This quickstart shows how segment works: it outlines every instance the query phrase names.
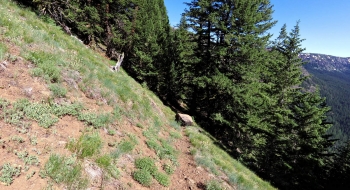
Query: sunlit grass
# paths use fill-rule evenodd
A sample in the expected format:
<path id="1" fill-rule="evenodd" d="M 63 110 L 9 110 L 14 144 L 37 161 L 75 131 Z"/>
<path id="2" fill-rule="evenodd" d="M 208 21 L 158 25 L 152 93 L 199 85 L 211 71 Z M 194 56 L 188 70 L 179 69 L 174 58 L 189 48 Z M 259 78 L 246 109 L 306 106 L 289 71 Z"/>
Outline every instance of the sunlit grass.
<path id="1" fill-rule="evenodd" d="M 219 175 L 221 170 L 227 175 L 229 179 L 229 183 L 234 186 L 238 187 L 238 189 L 274 189 L 269 183 L 264 181 L 251 171 L 239 162 L 231 157 L 230 155 L 220 148 L 215 145 L 215 141 L 206 133 L 202 129 L 200 133 L 197 127 L 187 127 L 185 131 L 187 136 L 189 136 L 191 144 L 195 147 L 191 152 L 194 154 L 197 164 L 201 165 L 206 168 L 210 171 L 215 175 Z"/>

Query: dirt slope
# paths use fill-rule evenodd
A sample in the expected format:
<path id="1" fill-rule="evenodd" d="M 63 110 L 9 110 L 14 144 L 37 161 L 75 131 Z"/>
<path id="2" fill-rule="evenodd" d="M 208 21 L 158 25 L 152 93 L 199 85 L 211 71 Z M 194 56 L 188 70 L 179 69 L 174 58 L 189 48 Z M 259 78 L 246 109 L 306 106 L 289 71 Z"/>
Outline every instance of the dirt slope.
<path id="1" fill-rule="evenodd" d="M 64 189 L 64 185 L 58 184 L 47 178 L 42 178 L 39 174 L 51 154 L 56 153 L 63 155 L 73 155 L 66 147 L 67 142 L 73 138 L 77 139 L 82 135 L 86 128 L 83 122 L 72 116 L 63 116 L 51 127 L 47 129 L 39 126 L 37 122 L 27 119 L 31 123 L 26 132 L 20 132 L 17 127 L 5 122 L 4 120 L 0 120 L 0 135 L 2 144 L 0 151 L 0 165 L 10 163 L 21 167 L 21 172 L 19 176 L 15 177 L 13 183 L 8 186 L 1 184 L 0 189 L 40 189 L 51 187 L 58 189 Z M 178 165 L 171 177 L 171 182 L 169 187 L 164 187 L 154 180 L 150 187 L 144 187 L 135 181 L 132 177 L 132 173 L 135 171 L 134 160 L 139 157 L 150 157 L 156 160 L 156 164 L 161 171 L 161 163 L 154 150 L 150 149 L 146 144 L 146 138 L 142 133 L 145 129 L 136 126 L 126 118 L 111 124 L 116 131 L 116 135 L 108 135 L 104 127 L 98 130 L 103 140 L 103 146 L 101 154 L 111 152 L 115 147 L 108 146 L 108 144 L 119 142 L 126 137 L 127 134 L 133 134 L 138 138 L 139 143 L 133 151 L 120 157 L 117 162 L 117 166 L 120 170 L 120 176 L 116 179 L 104 180 L 102 175 L 98 175 L 94 179 L 90 178 L 90 189 L 197 189 L 205 189 L 204 184 L 211 179 L 211 175 L 204 169 L 196 165 L 190 152 L 191 146 L 187 137 L 182 134 L 182 138 L 174 140 L 173 144 L 178 153 L 177 161 Z M 22 58 L 19 53 L 19 48 L 12 44 L 1 41 L 7 45 L 9 49 L 9 55 L 17 58 L 13 60 L 4 59 L 0 61 L 6 67 L 0 71 L 0 98 L 4 99 L 12 103 L 17 100 L 25 98 L 30 100 L 30 102 L 46 102 L 52 95 L 47 85 L 42 78 L 34 77 L 30 75 L 30 71 L 34 66 L 31 62 Z M 89 110 L 99 110 L 110 111 L 114 109 L 106 104 L 101 104 L 98 100 L 87 98 L 83 92 L 79 91 L 72 93 L 69 92 L 67 96 L 63 101 L 70 101 L 78 100 L 84 103 Z M 37 165 L 26 165 L 19 157 L 17 153 L 25 150 L 30 155 L 37 155 L 39 162 Z M 158 134 L 164 138 L 169 138 L 170 126 L 164 126 L 167 130 L 161 132 Z M 93 162 L 93 158 L 88 158 L 83 161 L 85 171 L 90 169 L 89 163 Z M 32 136 L 36 138 L 36 144 L 31 143 Z M 21 142 L 14 140 L 17 137 L 22 138 Z M 33 176 L 27 179 L 33 171 L 35 172 Z M 57 98 L 53 101 L 62 101 L 61 99 Z M 64 86 L 69 86 L 65 82 Z M 84 175 L 89 175 L 86 171 Z"/>

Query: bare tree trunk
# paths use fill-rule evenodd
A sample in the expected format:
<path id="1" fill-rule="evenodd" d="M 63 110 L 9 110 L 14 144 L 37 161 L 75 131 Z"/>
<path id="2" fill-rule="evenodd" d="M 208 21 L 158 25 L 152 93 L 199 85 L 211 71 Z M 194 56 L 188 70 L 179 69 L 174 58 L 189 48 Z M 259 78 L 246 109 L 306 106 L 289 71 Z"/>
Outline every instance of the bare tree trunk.
<path id="1" fill-rule="evenodd" d="M 116 65 L 112 67 L 113 72 L 115 69 L 115 71 L 119 71 L 119 70 L 124 58 L 124 52 L 121 54 L 117 53 L 117 61 Z"/>

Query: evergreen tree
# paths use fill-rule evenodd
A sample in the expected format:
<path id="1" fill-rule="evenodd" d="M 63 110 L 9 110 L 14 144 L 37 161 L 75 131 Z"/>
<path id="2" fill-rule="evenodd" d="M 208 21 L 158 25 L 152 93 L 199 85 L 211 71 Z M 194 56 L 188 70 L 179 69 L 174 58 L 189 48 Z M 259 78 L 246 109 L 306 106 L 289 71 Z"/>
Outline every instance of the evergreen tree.
<path id="1" fill-rule="evenodd" d="M 350 176 L 350 140 L 343 145 L 343 146 L 338 148 L 337 152 L 333 158 L 329 160 L 328 165 L 328 174 L 322 184 L 324 184 L 325 189 L 335 189 L 344 190 L 349 189 L 350 185 L 350 180 L 349 182 Z"/>
<path id="2" fill-rule="evenodd" d="M 302 74 L 301 67 L 303 63 L 298 56 L 302 51 L 298 23 L 289 35 L 286 32 L 286 26 L 282 27 L 280 34 L 271 50 L 271 55 L 278 58 L 271 63 L 265 82 L 272 83 L 272 88 L 268 91 L 273 100 L 270 105 L 270 109 L 266 114 L 266 121 L 269 131 L 264 131 L 265 137 L 265 143 L 259 148 L 261 149 L 255 166 L 257 170 L 267 178 L 273 180 L 276 185 L 282 188 L 314 189 L 318 189 L 322 187 L 317 174 L 324 171 L 324 165 L 326 158 L 329 154 L 327 149 L 331 146 L 332 142 L 328 140 L 326 132 L 331 125 L 326 122 L 326 113 L 330 110 L 325 105 L 325 99 L 321 98 L 318 92 L 308 92 L 303 90 L 300 86 L 305 79 Z"/>
<path id="3" fill-rule="evenodd" d="M 251 141 L 247 134 L 250 129 L 260 125 L 260 115 L 264 112 L 261 108 L 268 97 L 261 93 L 266 86 L 265 84 L 260 82 L 261 74 L 268 62 L 268 52 L 266 49 L 270 35 L 265 32 L 275 24 L 271 17 L 272 13 L 272 9 L 269 1 L 263 0 L 250 1 L 216 0 L 194 0 L 189 4 L 189 10 L 186 11 L 186 16 L 191 28 L 195 34 L 194 39 L 196 43 L 195 55 L 199 61 L 194 65 L 193 98 L 194 103 L 191 106 L 194 113 L 199 113 L 200 117 L 210 118 L 211 124 L 216 125 L 211 130 L 216 132 L 222 138 L 227 141 L 233 141 L 236 147 L 247 153 L 251 151 L 247 147 L 251 144 L 244 141 Z"/>
<path id="4" fill-rule="evenodd" d="M 177 27 L 171 30 L 171 43 L 172 45 L 170 49 L 167 57 L 169 57 L 170 69 L 168 76 L 169 76 L 168 83 L 168 89 L 166 93 L 167 100 L 171 102 L 175 105 L 178 105 L 178 101 L 181 101 L 187 105 L 187 106 L 191 106 L 192 99 L 193 81 L 193 75 L 194 69 L 193 67 L 198 60 L 198 59 L 194 54 L 194 49 L 196 49 L 196 43 L 192 41 L 194 37 L 193 33 L 188 31 L 188 25 L 186 21 L 186 17 L 183 15 L 181 18 L 180 23 Z"/>
<path id="5" fill-rule="evenodd" d="M 158 91 L 159 86 L 158 86 L 162 76 L 161 69 L 165 63 L 158 62 L 165 54 L 164 52 L 167 48 L 166 43 L 169 37 L 169 24 L 163 0 L 135 0 L 136 8 L 134 24 L 133 45 L 128 59 L 129 63 L 126 68 L 141 82 L 146 82 L 151 89 Z"/>

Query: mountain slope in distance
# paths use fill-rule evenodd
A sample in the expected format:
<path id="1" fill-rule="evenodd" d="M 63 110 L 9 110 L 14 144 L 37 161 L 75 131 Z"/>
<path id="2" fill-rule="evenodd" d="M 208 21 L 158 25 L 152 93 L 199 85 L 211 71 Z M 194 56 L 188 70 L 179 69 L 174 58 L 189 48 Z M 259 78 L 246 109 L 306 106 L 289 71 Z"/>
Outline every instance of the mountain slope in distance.
<path id="1" fill-rule="evenodd" d="M 350 57 L 347 58 L 321 54 L 311 53 L 305 53 L 298 56 L 308 63 L 304 65 L 304 69 L 312 76 L 306 83 L 308 87 L 318 86 L 320 90 L 321 96 L 326 97 L 327 105 L 331 106 L 331 111 L 329 114 L 329 119 L 334 125 L 329 132 L 333 134 L 335 138 L 339 138 L 343 141 L 347 140 L 350 135 L 350 66 Z"/>

